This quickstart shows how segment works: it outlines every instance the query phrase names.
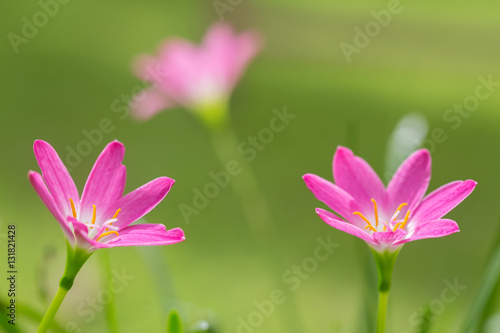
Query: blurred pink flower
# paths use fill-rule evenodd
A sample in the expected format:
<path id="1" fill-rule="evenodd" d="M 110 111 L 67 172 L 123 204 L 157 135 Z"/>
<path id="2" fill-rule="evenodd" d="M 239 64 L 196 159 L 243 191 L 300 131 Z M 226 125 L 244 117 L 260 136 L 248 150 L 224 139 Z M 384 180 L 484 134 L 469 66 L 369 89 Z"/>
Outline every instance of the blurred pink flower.
<path id="1" fill-rule="evenodd" d="M 248 65 L 260 50 L 262 41 L 254 31 L 247 31 L 237 35 L 228 24 L 216 23 L 207 32 L 200 46 L 183 39 L 171 39 L 164 42 L 159 49 L 156 56 L 146 55 L 140 56 L 135 65 L 135 72 L 138 77 L 152 84 L 151 86 L 134 97 L 131 103 L 133 115 L 140 119 L 148 119 L 160 111 L 180 105 L 191 110 L 200 111 L 215 105 L 227 103 L 232 91 Z"/>
<path id="2" fill-rule="evenodd" d="M 99 248 L 125 246 L 166 245 L 177 243 L 185 240 L 183 231 L 179 228 L 168 230 L 161 224 L 149 224 L 129 225 L 153 209 L 166 195 L 175 181 L 166 177 L 160 177 L 123 196 L 126 178 L 126 167 L 121 164 L 126 150 L 121 142 L 114 141 L 107 145 L 98 158 L 86 182 L 81 198 L 71 177 L 54 149 L 46 141 L 38 140 L 34 142 L 34 153 L 43 175 L 33 171 L 29 171 L 28 176 L 30 181 L 40 198 L 59 223 L 67 239 L 74 248 L 80 248 L 91 252 Z"/>
<path id="3" fill-rule="evenodd" d="M 394 251 L 407 242 L 420 239 L 442 237 L 460 231 L 455 221 L 442 218 L 469 195 L 477 184 L 474 180 L 455 181 L 441 187 L 425 197 L 431 175 L 431 159 L 429 151 L 424 149 L 416 151 L 401 165 L 386 188 L 380 179 L 367 162 L 353 154 L 351 150 L 339 146 L 333 159 L 333 172 L 335 184 L 313 174 L 307 174 L 303 177 L 306 184 L 316 197 L 344 219 L 320 208 L 316 209 L 317 214 L 329 225 L 360 238 L 377 251 Z"/>

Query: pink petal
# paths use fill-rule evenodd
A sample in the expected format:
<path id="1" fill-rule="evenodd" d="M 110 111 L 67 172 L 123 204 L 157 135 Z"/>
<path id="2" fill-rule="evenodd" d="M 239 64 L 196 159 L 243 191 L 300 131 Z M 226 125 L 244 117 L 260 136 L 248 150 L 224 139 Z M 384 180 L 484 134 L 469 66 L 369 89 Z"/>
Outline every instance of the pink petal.
<path id="1" fill-rule="evenodd" d="M 391 231 L 393 230 L 388 231 L 374 232 L 372 235 L 376 243 L 383 248 L 385 248 L 388 246 L 392 246 L 395 241 L 400 239 L 404 237 L 407 233 L 406 231 L 398 228 L 396 231 Z"/>
<path id="2" fill-rule="evenodd" d="M 251 60 L 260 51 L 261 43 L 259 36 L 253 32 L 246 32 L 239 35 L 235 34 L 229 25 L 221 23 L 212 26 L 207 32 L 200 46 L 179 38 L 167 40 L 160 48 L 157 57 L 147 56 L 141 56 L 134 67 L 137 75 L 148 82 L 157 83 L 157 91 L 165 95 L 159 95 L 154 92 L 142 103 L 138 103 L 134 113 L 142 118 L 146 118 L 154 114 L 160 109 L 168 107 L 172 104 L 179 104 L 192 109 L 196 109 L 212 103 L 218 103 L 227 100 L 232 90 Z"/>
<path id="3" fill-rule="evenodd" d="M 39 166 L 42 172 L 42 176 L 53 198 L 55 204 L 63 216 L 72 215 L 71 205 L 69 199 L 71 198 L 74 202 L 77 212 L 79 209 L 80 201 L 77 189 L 73 181 L 66 168 L 54 149 L 47 142 L 40 140 L 36 140 L 34 143 L 34 152 Z"/>
<path id="4" fill-rule="evenodd" d="M 33 171 L 29 171 L 28 176 L 29 180 L 42 201 L 48 209 L 56 219 L 60 225 L 66 238 L 71 239 L 73 238 L 73 234 L 66 221 L 56 205 L 52 196 L 49 192 L 40 174 Z"/>
<path id="5" fill-rule="evenodd" d="M 474 180 L 467 180 L 465 181 L 458 181 L 452 182 L 441 187 L 434 191 L 423 199 L 421 203 L 417 207 L 414 213 L 410 218 L 413 221 L 419 225 L 423 224 L 427 222 L 437 220 L 444 216 L 466 198 L 473 190 L 477 184 Z"/>
<path id="6" fill-rule="evenodd" d="M 421 201 L 427 190 L 431 176 L 431 159 L 429 151 L 425 149 L 422 149 L 417 151 L 407 158 L 398 169 L 392 178 L 387 188 L 387 194 L 389 198 L 387 208 L 389 212 L 395 211 L 400 204 L 406 203 L 409 205 L 402 209 L 401 214 L 404 215 L 408 209 L 412 211 L 415 206 Z"/>
<path id="7" fill-rule="evenodd" d="M 84 189 L 82 195 L 81 201 L 82 213 L 79 219 L 83 221 L 90 221 L 92 217 L 92 205 L 97 205 L 97 219 L 98 221 L 111 205 L 122 197 L 126 179 L 126 169 L 122 162 L 125 151 L 124 145 L 116 140 L 106 146 L 96 161 L 88 178 Z"/>
<path id="8" fill-rule="evenodd" d="M 119 231 L 119 235 L 106 242 L 109 247 L 128 246 L 146 246 L 169 245 L 184 241 L 185 239 L 184 233 L 182 229 L 178 228 L 167 230 L 163 224 L 140 224 L 130 226 Z"/>
<path id="9" fill-rule="evenodd" d="M 198 101 L 193 100 L 196 95 L 200 85 L 200 80 L 207 76 L 206 73 L 208 69 L 204 64 L 202 59 L 202 55 L 196 46 L 187 41 L 179 39 L 171 39 L 164 43 L 160 51 L 160 59 L 158 60 L 161 64 L 161 68 L 167 73 L 166 79 L 160 84 L 159 88 L 179 104 L 189 107 Z"/>
<path id="10" fill-rule="evenodd" d="M 130 104 L 131 109 L 131 113 L 136 119 L 141 120 L 147 120 L 163 110 L 171 108 L 175 106 L 175 104 L 172 100 L 168 98 L 166 94 L 159 89 L 154 87 L 149 87 L 151 88 L 146 89 L 140 93 L 134 96 Z"/>
<path id="11" fill-rule="evenodd" d="M 117 209 L 121 209 L 121 210 L 118 216 L 118 221 L 112 224 L 115 226 L 122 228 L 137 220 L 149 212 L 166 196 L 174 182 L 174 180 L 167 177 L 160 177 L 127 194 L 115 203 L 107 212 L 106 217 L 110 219 Z"/>
<path id="12" fill-rule="evenodd" d="M 106 248 L 111 246 L 104 243 L 99 242 L 88 237 L 88 229 L 87 225 L 79 221 L 71 216 L 68 216 L 68 221 L 72 223 L 74 231 L 74 237 L 75 247 L 79 248 L 86 249 L 90 252 L 100 248 Z"/>
<path id="13" fill-rule="evenodd" d="M 451 220 L 445 219 L 438 220 L 426 223 L 416 228 L 413 234 L 408 238 L 395 243 L 397 245 L 416 240 L 430 238 L 434 238 L 443 237 L 460 231 L 457 223 Z"/>
<path id="14" fill-rule="evenodd" d="M 372 198 L 376 200 L 381 210 L 385 207 L 385 189 L 383 184 L 378 176 L 366 161 L 359 157 L 354 155 L 350 149 L 339 146 L 334 156 L 333 165 L 333 171 L 335 184 L 351 195 L 357 202 L 363 211 L 368 211 L 373 210 Z"/>
<path id="15" fill-rule="evenodd" d="M 364 230 L 358 227 L 347 222 L 341 220 L 331 213 L 322 209 L 318 208 L 317 207 L 316 212 L 326 223 L 335 228 L 355 236 L 373 245 L 377 245 L 376 244 L 372 236 Z"/>
<path id="16" fill-rule="evenodd" d="M 223 79 L 225 90 L 232 90 L 250 62 L 261 49 L 262 43 L 260 36 L 256 33 L 252 31 L 245 32 L 239 35 L 235 34 L 231 26 L 224 23 L 216 23 L 209 29 L 204 38 L 203 45 L 207 67 L 212 69 L 213 75 L 219 76 Z"/>
<path id="17" fill-rule="evenodd" d="M 133 62 L 133 71 L 136 76 L 143 81 L 146 82 L 157 85 L 161 85 L 168 76 L 168 73 L 164 72 L 160 61 L 156 57 L 146 54 L 142 54 L 137 57 Z"/>
<path id="18" fill-rule="evenodd" d="M 313 193 L 317 199 L 325 203 L 330 208 L 345 219 L 363 228 L 366 224 L 362 219 L 354 215 L 353 212 L 360 210 L 357 204 L 351 196 L 343 190 L 334 184 L 320 177 L 313 174 L 305 174 L 303 178 L 307 186 Z"/>

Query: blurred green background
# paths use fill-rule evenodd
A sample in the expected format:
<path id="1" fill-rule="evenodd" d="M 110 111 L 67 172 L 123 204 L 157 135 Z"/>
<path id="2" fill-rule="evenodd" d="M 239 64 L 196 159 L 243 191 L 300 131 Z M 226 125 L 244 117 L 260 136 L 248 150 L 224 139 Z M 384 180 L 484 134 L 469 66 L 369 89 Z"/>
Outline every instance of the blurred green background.
<path id="1" fill-rule="evenodd" d="M 114 126 L 71 173 L 80 190 L 98 154 L 109 140 L 118 139 L 126 145 L 127 192 L 161 175 L 177 180 L 167 198 L 147 217 L 147 221 L 185 229 L 187 242 L 157 249 L 119 248 L 108 250 L 113 269 L 135 277 L 115 298 L 121 332 L 164 332 L 168 306 L 176 304 L 190 324 L 203 317 L 212 320 L 222 332 L 237 332 L 238 318 L 247 318 L 255 309 L 254 301 L 268 300 L 273 289 L 285 290 L 287 299 L 254 332 L 360 332 L 363 280 L 361 241 L 328 226 L 313 211 L 322 206 L 307 189 L 300 176 L 310 172 L 331 180 L 331 160 L 337 145 L 357 144 L 355 153 L 363 157 L 382 175 L 387 142 L 397 121 L 408 112 L 419 112 L 427 118 L 431 130 L 441 127 L 448 139 L 432 148 L 433 174 L 430 190 L 457 179 L 475 179 L 479 184 L 473 194 L 447 217 L 458 221 L 462 232 L 446 238 L 414 242 L 404 247 L 395 268 L 389 315 L 389 332 L 413 332 L 411 317 L 426 302 L 440 298 L 446 282 L 456 280 L 469 287 L 435 318 L 435 332 L 455 331 L 468 308 L 482 270 L 499 231 L 500 91 L 495 91 L 455 129 L 443 117 L 445 111 L 474 93 L 481 76 L 500 81 L 498 1 L 401 1 L 402 11 L 348 63 L 338 45 L 343 42 L 353 44 L 355 26 L 363 29 L 373 18 L 370 12 L 386 9 L 389 1 L 242 1 L 223 16 L 239 30 L 256 28 L 265 36 L 265 47 L 236 88 L 231 101 L 230 121 L 240 141 L 268 126 L 274 108 L 287 110 L 297 116 L 251 163 L 276 225 L 270 246 L 254 240 L 247 228 L 239 203 L 228 187 L 187 224 L 178 207 L 192 202 L 193 192 L 212 180 L 207 173 L 222 170 L 210 144 L 209 134 L 192 114 L 180 108 L 159 114 L 152 121 L 140 123 L 111 111 L 115 100 L 127 100 L 143 83 L 131 74 L 131 62 L 138 53 L 153 53 L 160 42 L 173 35 L 199 41 L 207 27 L 219 18 L 212 1 L 74 1 L 60 5 L 59 12 L 15 53 L 7 37 L 2 39 L 1 58 L 0 204 L 1 240 L 3 244 L 8 224 L 18 225 L 18 301 L 43 311 L 54 294 L 65 263 L 65 242 L 59 227 L 30 186 L 26 176 L 28 169 L 39 170 L 31 148 L 34 139 L 45 139 L 64 157 L 85 138 L 81 131 L 97 129 L 102 118 L 109 118 Z M 106 332 L 105 313 L 96 309 L 94 320 L 77 312 L 77 308 L 102 291 L 99 250 L 84 267 L 58 315 L 59 323 L 74 322 L 84 332 Z M 292 292 L 280 276 L 313 254 L 319 237 L 329 236 L 341 246 Z M 29 19 L 42 8 L 36 1 L 3 1 L 0 5 L 2 34 L 21 32 L 23 16 Z M 17 321 L 33 332 L 31 322 L 21 311 Z M 3 299 L 6 282 L 2 277 L 0 284 Z M 161 280 L 170 275 L 171 285 Z M 358 130 L 353 141 L 353 123 Z"/>

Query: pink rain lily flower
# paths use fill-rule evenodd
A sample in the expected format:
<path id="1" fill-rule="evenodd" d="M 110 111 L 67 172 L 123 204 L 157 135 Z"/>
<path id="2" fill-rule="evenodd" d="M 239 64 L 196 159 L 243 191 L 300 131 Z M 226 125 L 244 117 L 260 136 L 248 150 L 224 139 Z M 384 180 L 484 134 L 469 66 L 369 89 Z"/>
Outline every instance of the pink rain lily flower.
<path id="1" fill-rule="evenodd" d="M 449 219 L 442 219 L 445 215 L 466 198 L 473 190 L 477 184 L 474 180 L 454 181 L 439 188 L 425 197 L 431 175 L 431 159 L 429 151 L 424 149 L 418 150 L 403 162 L 386 188 L 378 176 L 366 161 L 354 155 L 351 150 L 339 146 L 333 158 L 333 173 L 335 184 L 313 174 L 304 174 L 305 183 L 317 198 L 338 214 L 337 215 L 317 207 L 316 212 L 327 224 L 362 239 L 370 246 L 379 252 L 387 251 L 394 252 L 407 242 L 427 238 L 443 237 L 459 231 L 457 223 Z"/>
<path id="2" fill-rule="evenodd" d="M 185 240 L 183 231 L 179 228 L 168 230 L 161 224 L 148 224 L 130 225 L 149 212 L 166 196 L 175 180 L 165 177 L 158 178 L 123 196 L 126 178 L 126 167 L 122 165 L 125 149 L 122 143 L 114 141 L 107 145 L 98 158 L 87 180 L 81 198 L 70 175 L 54 149 L 46 141 L 38 140 L 34 144 L 34 152 L 42 174 L 29 170 L 28 177 L 35 190 L 43 202 L 59 223 L 70 244 L 75 248 L 85 249 L 89 253 L 100 248 L 127 246 L 167 245 L 177 243 Z"/>
<path id="3" fill-rule="evenodd" d="M 171 39 L 164 42 L 160 47 L 156 56 L 146 55 L 141 56 L 136 63 L 135 68 L 136 76 L 152 84 L 149 88 L 134 97 L 131 103 L 133 114 L 140 119 L 148 119 L 162 110 L 174 107 L 179 105 L 199 112 L 214 105 L 226 103 L 232 91 L 244 72 L 249 63 L 261 49 L 261 41 L 258 35 L 252 31 L 247 31 L 237 35 L 228 24 L 216 23 L 207 32 L 200 46 L 183 39 Z"/>

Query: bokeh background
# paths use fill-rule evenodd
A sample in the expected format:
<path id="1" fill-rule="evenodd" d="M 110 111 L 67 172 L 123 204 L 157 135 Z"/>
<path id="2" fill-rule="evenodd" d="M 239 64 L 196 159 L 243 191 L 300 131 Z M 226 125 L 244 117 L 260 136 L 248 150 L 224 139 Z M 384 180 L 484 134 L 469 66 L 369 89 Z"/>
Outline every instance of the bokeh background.
<path id="1" fill-rule="evenodd" d="M 238 332 L 238 318 L 247 318 L 256 308 L 253 301 L 268 300 L 273 289 L 282 289 L 288 297 L 254 332 L 362 332 L 364 297 L 364 265 L 368 250 L 360 240 L 329 227 L 316 216 L 313 208 L 324 207 L 307 189 L 300 177 L 309 172 L 331 179 L 331 160 L 337 145 L 354 145 L 355 153 L 364 157 L 379 174 L 383 174 L 387 142 L 398 120 L 409 112 L 418 112 L 428 120 L 430 131 L 441 128 L 448 139 L 434 146 L 427 142 L 433 157 L 433 174 L 430 191 L 452 180 L 472 178 L 480 183 L 472 195 L 448 216 L 458 222 L 462 232 L 446 238 L 414 242 L 404 247 L 395 268 L 389 315 L 389 332 L 412 332 L 412 315 L 430 300 L 439 299 L 448 279 L 468 287 L 435 318 L 435 332 L 454 332 L 469 309 L 482 270 L 499 232 L 500 92 L 498 87 L 456 129 L 443 118 L 445 111 L 474 93 L 481 75 L 500 82 L 498 30 L 498 1 L 401 1 L 402 11 L 348 63 L 339 46 L 342 42 L 353 44 L 355 26 L 363 29 L 373 18 L 371 12 L 386 9 L 389 1 L 241 1 L 224 13 L 224 20 L 239 29 L 257 28 L 265 38 L 265 46 L 233 93 L 230 113 L 231 123 L 240 141 L 268 126 L 274 108 L 298 115 L 251 163 L 276 225 L 269 242 L 256 241 L 248 230 L 239 202 L 228 187 L 187 224 L 178 207 L 192 202 L 194 190 L 210 182 L 209 172 L 222 170 L 210 142 L 208 132 L 192 114 L 180 108 L 159 114 L 152 121 L 141 123 L 129 118 L 121 119 L 112 109 L 113 102 L 123 105 L 143 83 L 131 74 L 131 62 L 138 53 L 153 52 L 161 41 L 173 35 L 199 41 L 208 25 L 220 19 L 212 1 L 120 1 L 72 0 L 60 5 L 59 12 L 15 53 L 7 37 L 2 38 L 1 54 L 0 211 L 2 244 L 9 224 L 18 225 L 18 302 L 43 312 L 56 290 L 65 262 L 65 242 L 59 227 L 30 186 L 26 176 L 28 169 L 39 170 L 31 148 L 35 138 L 49 141 L 63 158 L 85 138 L 83 131 L 96 129 L 103 118 L 111 119 L 113 127 L 71 173 L 81 189 L 98 154 L 109 140 L 118 139 L 126 145 L 127 192 L 158 176 L 169 176 L 177 181 L 165 200 L 147 217 L 148 221 L 185 229 L 186 243 L 154 249 L 120 248 L 94 254 L 78 277 L 57 318 L 62 325 L 72 321 L 84 332 L 106 332 L 105 311 L 94 310 L 95 318 L 76 309 L 89 310 L 86 302 L 104 289 L 100 255 L 109 256 L 112 269 L 134 277 L 115 298 L 121 332 L 163 332 L 169 306 L 176 305 L 190 325 L 205 318 L 220 332 Z M 287 270 L 313 255 L 319 237 L 329 237 L 340 246 L 293 292 L 281 277 Z M 42 8 L 36 1 L 1 2 L 1 32 L 21 34 L 23 16 L 29 19 Z M 19 311 L 18 323 L 33 332 L 34 327 L 27 311 Z M 0 283 L 4 299 L 5 278 Z"/>

